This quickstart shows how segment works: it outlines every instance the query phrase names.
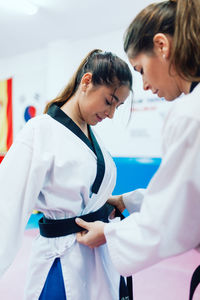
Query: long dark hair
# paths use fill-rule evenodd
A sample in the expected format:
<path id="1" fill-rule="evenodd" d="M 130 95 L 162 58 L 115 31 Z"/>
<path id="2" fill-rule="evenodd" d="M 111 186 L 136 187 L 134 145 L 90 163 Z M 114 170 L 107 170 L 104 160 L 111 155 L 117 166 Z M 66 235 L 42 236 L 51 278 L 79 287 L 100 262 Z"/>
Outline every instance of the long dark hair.
<path id="1" fill-rule="evenodd" d="M 189 81 L 200 81 L 200 79 L 197 74 L 200 66 L 200 0 L 172 0 L 170 1 L 164 1 L 152 4 L 148 6 L 139 13 L 129 26 L 124 37 L 124 49 L 128 56 L 132 58 L 142 52 L 153 52 L 153 39 L 156 33 L 161 33 L 168 34 L 173 37 L 170 61 L 170 66 L 173 65 L 180 76 Z"/>
<path id="2" fill-rule="evenodd" d="M 65 88 L 60 95 L 48 103 L 45 108 L 44 113 L 46 113 L 48 109 L 53 103 L 58 102 L 62 105 L 63 104 L 76 93 L 80 83 L 83 75 L 88 72 L 92 72 L 92 82 L 94 86 L 101 85 L 112 86 L 116 87 L 123 85 L 127 85 L 131 91 L 132 87 L 132 75 L 127 63 L 114 54 L 110 52 L 104 52 L 98 49 L 95 49 L 89 53 L 83 60 L 71 79 Z"/>

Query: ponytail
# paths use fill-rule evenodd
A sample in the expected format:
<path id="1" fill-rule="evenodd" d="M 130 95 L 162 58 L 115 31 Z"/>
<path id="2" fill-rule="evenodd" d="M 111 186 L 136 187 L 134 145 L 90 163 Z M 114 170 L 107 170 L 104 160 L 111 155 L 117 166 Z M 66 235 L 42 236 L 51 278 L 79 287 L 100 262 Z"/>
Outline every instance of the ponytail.
<path id="1" fill-rule="evenodd" d="M 124 85 L 128 86 L 131 91 L 132 87 L 132 74 L 128 66 L 128 64 L 117 56 L 110 52 L 104 52 L 98 49 L 95 49 L 89 53 L 83 60 L 75 73 L 61 94 L 46 105 L 44 112 L 45 113 L 47 112 L 49 107 L 54 103 L 59 103 L 59 106 L 61 106 L 73 96 L 76 92 L 80 84 L 82 78 L 85 73 L 90 72 L 92 73 L 92 84 L 95 86 L 100 85 L 113 86 L 116 88 L 119 86 Z"/>
<path id="2" fill-rule="evenodd" d="M 174 66 L 178 75 L 189 81 L 200 81 L 200 78 L 197 74 L 200 68 L 200 0 L 172 0 L 168 1 L 164 1 L 157 3 L 151 4 L 141 11 L 132 22 L 125 33 L 124 40 L 124 49 L 130 58 L 133 58 L 142 52 L 153 52 L 153 39 L 156 34 L 159 33 L 167 34 L 173 37 L 170 61 L 170 66 Z"/>
<path id="3" fill-rule="evenodd" d="M 171 64 L 175 66 L 177 73 L 185 79 L 191 81 L 200 81 L 199 74 L 197 75 L 199 71 L 200 65 L 200 0 L 178 0 L 177 3 L 175 27 L 173 39 L 172 51 L 171 56 Z"/>

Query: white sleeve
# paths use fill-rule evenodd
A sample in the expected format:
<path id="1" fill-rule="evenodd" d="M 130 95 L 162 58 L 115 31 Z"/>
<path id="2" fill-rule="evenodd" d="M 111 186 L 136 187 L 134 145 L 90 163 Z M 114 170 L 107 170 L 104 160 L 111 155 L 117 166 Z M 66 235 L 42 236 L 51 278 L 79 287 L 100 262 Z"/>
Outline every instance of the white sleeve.
<path id="1" fill-rule="evenodd" d="M 143 203 L 144 193 L 145 195 L 145 189 L 138 189 L 124 194 L 122 195 L 124 204 L 129 213 L 137 212 L 140 211 L 142 203 Z"/>
<path id="2" fill-rule="evenodd" d="M 22 138 L 24 133 L 20 134 L 19 138 L 11 147 L 0 166 L 0 239 L 1 243 L 0 252 L 0 276 L 3 274 L 12 262 L 20 246 L 26 224 L 34 206 L 44 180 L 45 172 L 46 172 L 45 168 L 41 163 L 39 158 L 31 147 L 32 131 L 27 128 L 25 129 L 27 137 L 26 142 Z"/>
<path id="3" fill-rule="evenodd" d="M 174 255 L 182 253 L 197 246 L 200 240 L 200 186 L 199 182 L 200 174 L 200 125 L 198 120 L 192 120 L 180 116 L 171 122 L 167 128 L 164 138 L 165 152 L 161 165 L 151 181 L 146 191 L 140 212 L 132 214 L 122 221 L 118 223 L 106 224 L 105 229 L 105 234 L 110 255 L 115 266 L 121 274 L 127 276 L 158 262 L 163 259 Z"/>

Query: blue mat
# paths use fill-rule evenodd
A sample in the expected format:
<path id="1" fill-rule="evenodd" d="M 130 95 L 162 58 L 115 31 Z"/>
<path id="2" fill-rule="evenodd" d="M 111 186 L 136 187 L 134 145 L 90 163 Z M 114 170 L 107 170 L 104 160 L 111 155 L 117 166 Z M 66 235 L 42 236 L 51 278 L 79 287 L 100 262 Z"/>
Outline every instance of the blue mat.
<path id="1" fill-rule="evenodd" d="M 119 157 L 115 157 L 113 158 L 117 168 L 117 180 L 115 188 L 113 192 L 114 195 L 120 194 L 134 190 L 138 188 L 146 188 L 150 180 L 154 174 L 157 170 L 161 162 L 161 158 L 133 158 Z"/>
<path id="2" fill-rule="evenodd" d="M 36 214 L 32 214 L 30 217 L 28 222 L 26 226 L 26 229 L 29 229 L 38 228 L 38 222 L 39 220 L 42 216 L 42 214 L 40 213 Z"/>

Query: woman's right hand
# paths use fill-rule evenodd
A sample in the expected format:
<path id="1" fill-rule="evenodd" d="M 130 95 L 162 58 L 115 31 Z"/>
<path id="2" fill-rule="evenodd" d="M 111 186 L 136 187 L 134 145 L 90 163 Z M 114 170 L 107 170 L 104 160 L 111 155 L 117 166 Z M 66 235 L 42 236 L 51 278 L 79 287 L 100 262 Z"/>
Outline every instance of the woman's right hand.
<path id="1" fill-rule="evenodd" d="M 114 195 L 116 196 L 112 196 L 106 201 L 110 204 L 114 206 L 121 212 L 123 212 L 125 208 L 125 205 L 124 204 L 122 195 Z"/>

